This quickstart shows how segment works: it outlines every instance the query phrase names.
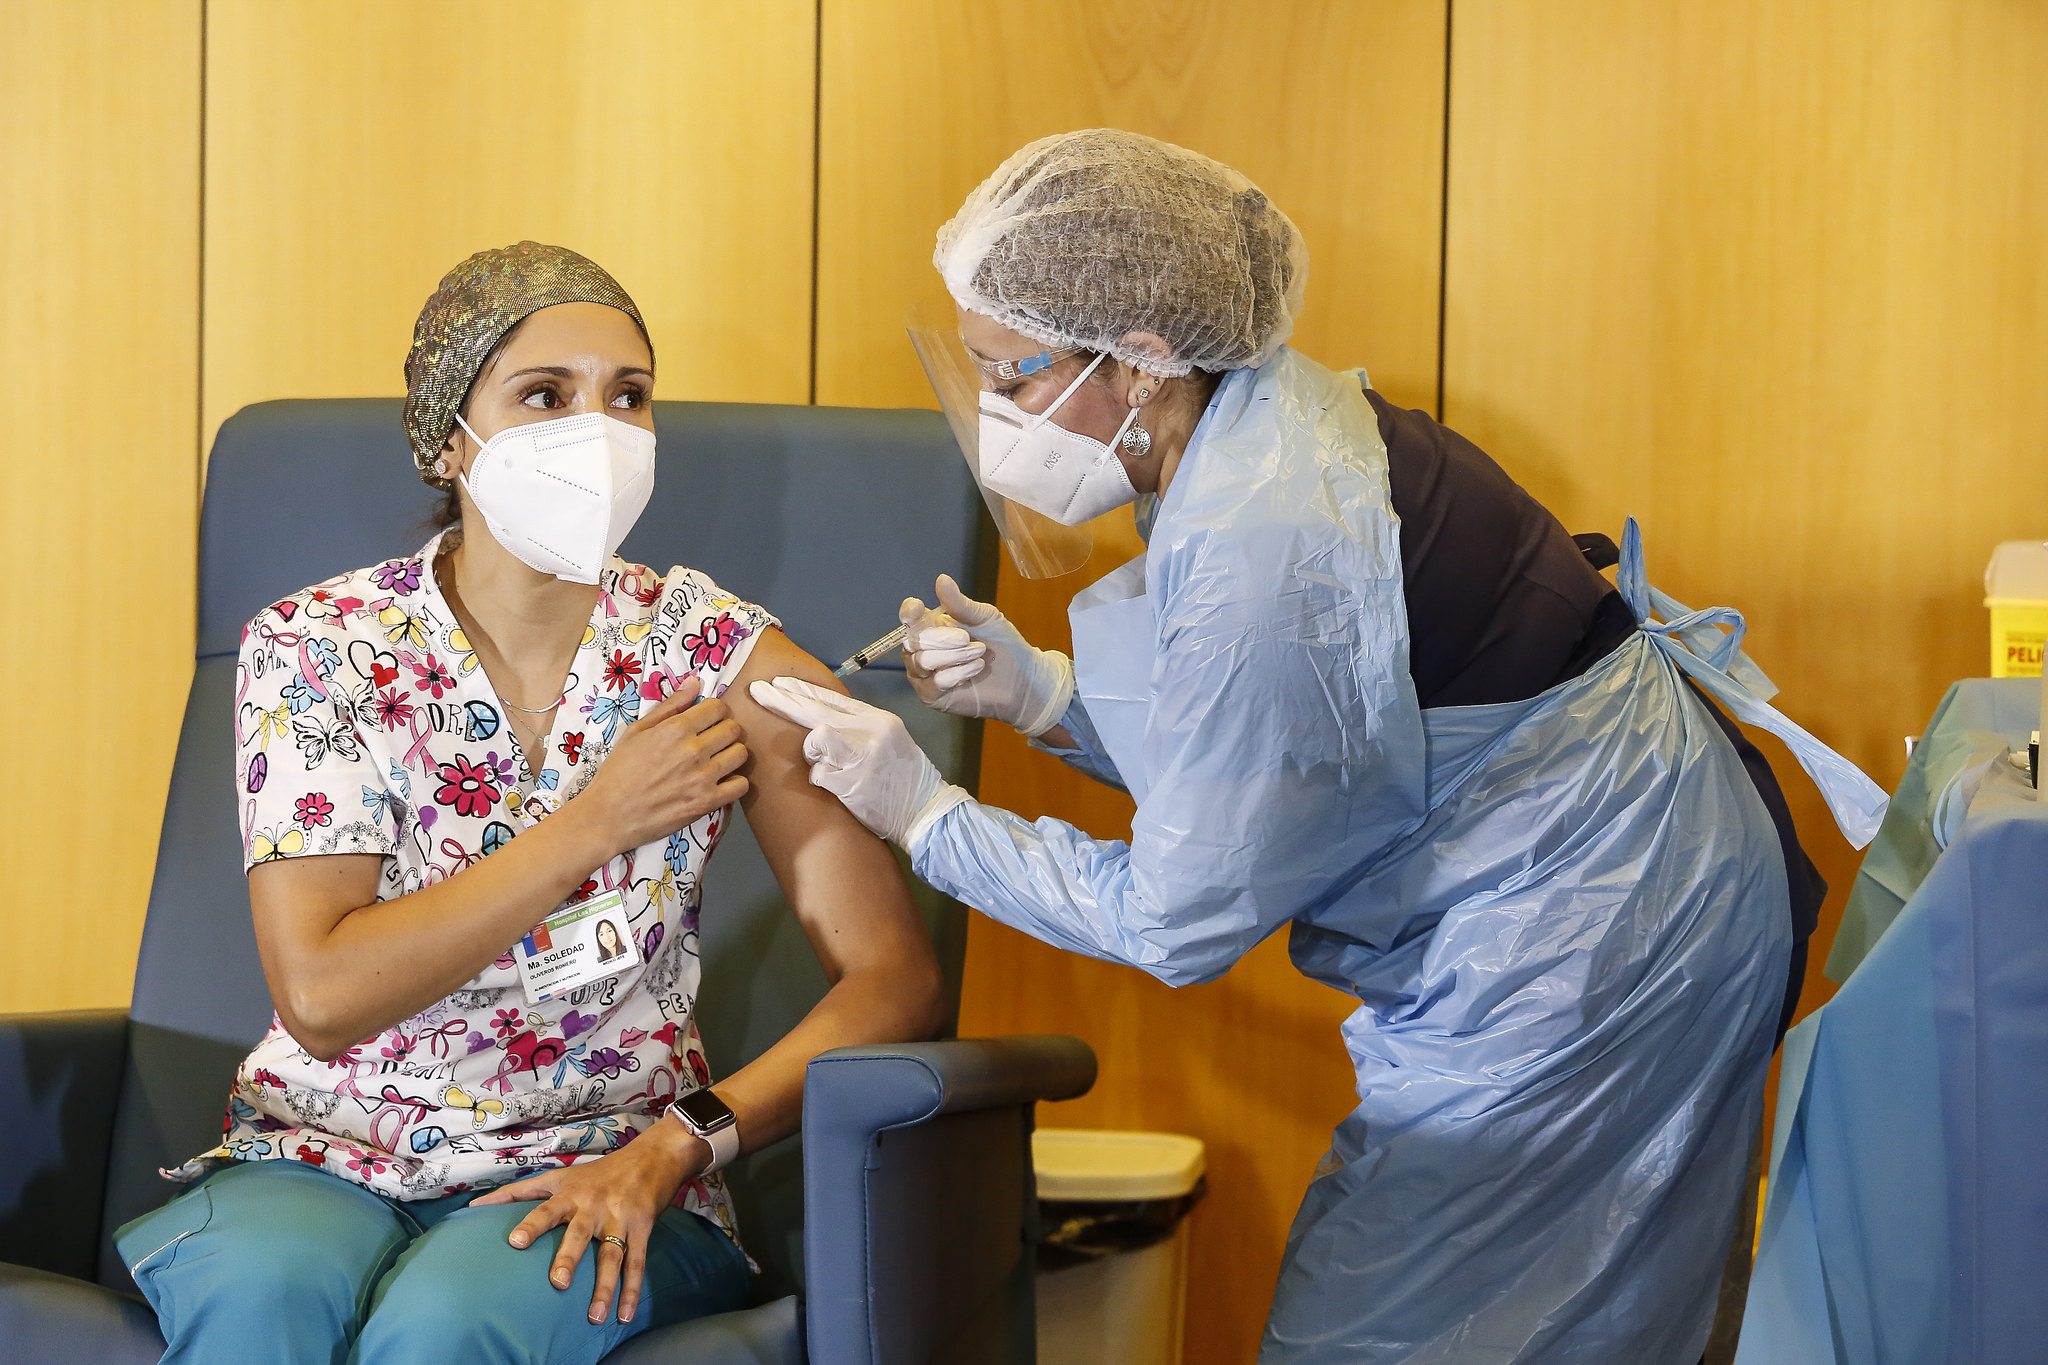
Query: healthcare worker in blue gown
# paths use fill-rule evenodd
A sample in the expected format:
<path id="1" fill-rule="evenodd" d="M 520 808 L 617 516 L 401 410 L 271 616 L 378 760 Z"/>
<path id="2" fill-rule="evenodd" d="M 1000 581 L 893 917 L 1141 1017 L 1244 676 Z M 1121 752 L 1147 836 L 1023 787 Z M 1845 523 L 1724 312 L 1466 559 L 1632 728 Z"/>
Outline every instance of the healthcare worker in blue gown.
<path id="1" fill-rule="evenodd" d="M 994 918 L 1068 950 L 1139 967 L 1172 985 L 1213 979 L 1284 923 L 1297 967 L 1360 1001 L 1343 1030 L 1360 1102 L 1337 1130 L 1296 1215 L 1259 1359 L 1263 1362 L 1565 1362 L 1692 1365 L 1707 1340 L 1798 940 L 1810 929 L 1820 883 L 1798 846 L 1770 771 L 1704 696 L 1786 739 L 1859 847 L 1875 832 L 1885 797 L 1869 780 L 1765 704 L 1771 686 L 1741 652 L 1735 612 L 1691 612 L 1648 586 L 1632 521 L 1612 588 L 1562 527 L 1469 442 L 1284 346 L 1301 303 L 1307 256 L 1295 226 L 1244 177 L 1206 157 L 1129 133 L 1093 129 L 1034 142 L 1005 162 L 940 233 L 936 261 L 959 311 L 951 349 L 927 334 L 919 347 L 1021 569 L 1061 555 L 1057 536 L 1135 500 L 1147 552 L 1073 599 L 1074 659 L 1031 647 L 997 611 L 940 580 L 937 608 L 905 602 L 907 668 L 928 705 L 1005 722 L 1138 802 L 1129 844 L 985 806 L 942 780 L 893 715 L 794 680 L 755 684 L 761 701 L 811 729 L 812 779 L 909 852 L 920 877 Z"/>

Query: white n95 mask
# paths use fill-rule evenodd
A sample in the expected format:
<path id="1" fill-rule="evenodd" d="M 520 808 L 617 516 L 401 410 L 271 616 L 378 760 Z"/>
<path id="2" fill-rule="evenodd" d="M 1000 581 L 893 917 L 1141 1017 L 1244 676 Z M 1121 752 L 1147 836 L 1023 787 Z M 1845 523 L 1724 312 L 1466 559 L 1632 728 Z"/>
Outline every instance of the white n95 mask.
<path id="1" fill-rule="evenodd" d="M 1016 501 L 1066 526 L 1076 526 L 1132 501 L 1138 496 L 1115 452 L 1117 443 L 1139 414 L 1134 407 L 1109 444 L 1061 427 L 1050 419 L 1105 358 L 1100 354 L 1043 414 L 1025 414 L 1009 397 L 982 390 L 979 399 L 979 478 L 986 490 Z"/>
<path id="2" fill-rule="evenodd" d="M 655 433 L 601 413 L 589 413 L 509 427 L 485 441 L 458 415 L 457 421 L 482 447 L 462 481 L 494 538 L 511 554 L 534 569 L 569 581 L 593 586 L 648 502 L 654 482 Z"/>

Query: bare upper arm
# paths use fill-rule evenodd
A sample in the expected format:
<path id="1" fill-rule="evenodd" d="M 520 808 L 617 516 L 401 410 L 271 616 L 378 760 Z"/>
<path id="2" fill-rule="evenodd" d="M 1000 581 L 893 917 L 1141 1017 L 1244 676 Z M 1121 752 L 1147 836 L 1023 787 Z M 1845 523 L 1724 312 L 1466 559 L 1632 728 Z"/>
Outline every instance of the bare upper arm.
<path id="1" fill-rule="evenodd" d="M 936 972 L 935 958 L 894 854 L 859 823 L 833 795 L 811 784 L 803 747 L 805 730 L 756 704 L 746 690 L 753 681 L 790 675 L 844 693 L 844 689 L 828 668 L 772 628 L 764 632 L 725 698 L 743 732 L 750 757 L 744 769 L 751 788 L 742 801 L 753 831 L 831 980 L 850 969 L 915 967 Z"/>
<path id="2" fill-rule="evenodd" d="M 301 856 L 259 863 L 248 871 L 248 883 L 256 939 L 267 982 L 282 1014 L 290 1015 L 290 1002 L 299 994 L 300 978 L 315 950 L 347 915 L 376 901 L 382 855 L 350 853 Z"/>

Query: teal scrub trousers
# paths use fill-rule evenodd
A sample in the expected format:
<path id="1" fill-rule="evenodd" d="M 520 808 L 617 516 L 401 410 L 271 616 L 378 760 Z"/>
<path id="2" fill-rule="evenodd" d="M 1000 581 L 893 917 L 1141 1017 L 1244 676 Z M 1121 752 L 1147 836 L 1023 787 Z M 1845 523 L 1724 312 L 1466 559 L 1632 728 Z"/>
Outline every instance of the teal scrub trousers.
<path id="1" fill-rule="evenodd" d="M 215 1365 L 222 1361 L 260 1359 L 286 1365 L 513 1365 L 592 1365 L 639 1331 L 743 1306 L 751 1272 L 744 1253 L 713 1224 L 693 1213 L 671 1208 L 660 1215 L 650 1236 L 643 1294 L 634 1322 L 588 1321 L 596 1258 L 586 1251 L 570 1287 L 559 1291 L 546 1278 L 563 1230 L 551 1230 L 525 1249 L 513 1249 L 506 1238 L 534 1203 L 469 1207 L 482 1190 L 421 1202 L 396 1202 L 301 1162 L 274 1160 L 232 1165 L 118 1230 L 115 1243 L 169 1343 L 162 1365 Z"/>

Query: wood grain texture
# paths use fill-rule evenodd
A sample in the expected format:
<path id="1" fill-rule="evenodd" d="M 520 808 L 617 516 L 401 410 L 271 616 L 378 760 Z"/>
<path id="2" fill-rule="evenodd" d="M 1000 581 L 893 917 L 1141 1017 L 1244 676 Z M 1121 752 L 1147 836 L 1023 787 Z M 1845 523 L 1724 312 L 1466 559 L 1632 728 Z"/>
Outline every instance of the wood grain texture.
<path id="1" fill-rule="evenodd" d="M 1030 139 L 1081 126 L 1123 126 L 1203 151 L 1244 171 L 1299 223 L 1311 248 L 1308 305 L 1294 342 L 1329 365 L 1368 365 L 1379 388 L 1408 405 L 1435 405 L 1445 8 L 1442 1 L 1094 4 L 1064 0 L 1030 6 L 945 0 L 826 0 L 823 11 L 818 309 L 818 400 L 824 403 L 932 406 L 932 397 L 901 330 L 912 304 L 945 297 L 930 263 L 935 231 L 1002 159 Z M 1356 1102 L 1337 1026 L 1356 1003 L 1295 973 L 1276 937 L 1218 982 L 1175 992 L 1139 972 L 1062 953 L 978 917 L 970 928 L 963 1033 L 1071 1031 L 1096 1047 L 1102 1076 L 1090 1097 L 1040 1109 L 1041 1123 L 1191 1132 L 1208 1143 L 1212 1194 L 1194 1217 L 1186 1349 L 1189 1365 L 1245 1362 L 1254 1356 L 1292 1213 L 1335 1124 Z M 1128 836 L 1131 803 L 1028 748 L 1006 727 L 988 727 L 981 796 L 1030 817 L 1053 813 L 1101 837 Z M 1065 649 L 1067 601 L 1075 591 L 1141 548 L 1126 528 L 1080 573 L 1032 583 L 1004 567 L 998 601 L 1032 640 Z"/>
<path id="2" fill-rule="evenodd" d="M 0 462 L 0 713 L 7 717 L 9 780 L 0 796 L 0 865 L 8 878 L 0 912 L 0 1012 L 126 1005 L 175 742 L 192 666 L 196 462 L 200 5 L 197 0 L 141 6 L 114 0 L 8 6 L 0 59 L 0 360 L 12 397 Z"/>
<path id="3" fill-rule="evenodd" d="M 1689 605 L 1733 604 L 1748 615 L 1750 652 L 1782 687 L 1781 708 L 1891 788 L 1903 769 L 1902 735 L 1916 733 L 1952 679 L 1984 671 L 1983 565 L 1997 540 L 2048 534 L 2048 264 L 2048 8 L 2009 0 L 1825 0 L 1796 7 L 1751 0 L 1699 7 L 1617 0 L 1498 0 L 1456 6 L 1448 210 L 1446 420 L 1488 450 L 1575 530 L 1619 530 L 1624 513 L 1642 519 L 1651 579 Z M 1831 992 L 1818 972 L 1856 864 L 1808 782 L 1771 746 L 1801 830 L 1836 892 L 1814 949 L 1805 1009 Z"/>
<path id="4" fill-rule="evenodd" d="M 494 0 L 426 5 L 390 0 L 336 6 L 313 0 L 214 0 L 209 6 L 205 433 L 246 403 L 277 397 L 399 395 L 413 320 L 442 273 L 474 250 L 528 238 L 565 244 L 601 263 L 634 297 L 651 327 L 662 397 L 799 403 L 808 399 L 815 12 L 811 0 L 769 0 L 744 6 Z"/>
<path id="5" fill-rule="evenodd" d="M 930 392 L 902 333 L 912 303 L 945 296 L 930 262 L 937 229 L 1004 158 L 1032 139 L 1077 128 L 1115 125 L 1188 146 L 1237 167 L 1257 183 L 1298 223 L 1310 246 L 1308 304 L 1293 343 L 1329 365 L 1368 365 L 1381 391 L 1413 407 L 1435 404 L 1444 19 L 1443 0 L 1287 0 L 1253 6 L 1219 1 L 1143 0 L 1110 6 L 1067 0 L 1024 6 L 987 0 L 825 0 L 823 22 L 819 201 L 818 402 L 931 407 Z"/>

